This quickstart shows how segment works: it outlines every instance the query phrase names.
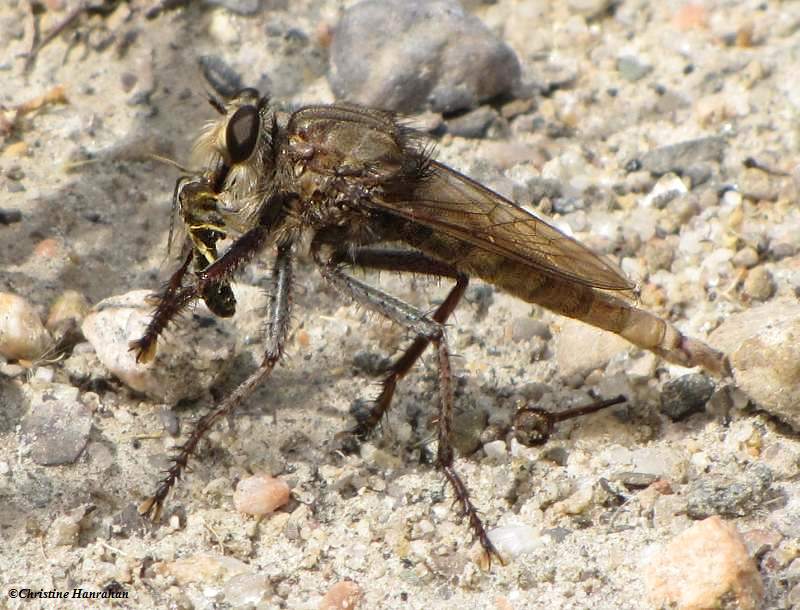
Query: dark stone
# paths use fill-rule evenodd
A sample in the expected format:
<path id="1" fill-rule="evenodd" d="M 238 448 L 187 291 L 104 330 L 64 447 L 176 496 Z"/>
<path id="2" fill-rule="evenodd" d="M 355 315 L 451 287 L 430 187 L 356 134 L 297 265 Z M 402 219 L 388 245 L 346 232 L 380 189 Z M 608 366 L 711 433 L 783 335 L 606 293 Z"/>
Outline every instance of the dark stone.
<path id="1" fill-rule="evenodd" d="M 558 180 L 538 177 L 533 177 L 526 181 L 526 185 L 529 191 L 530 196 L 533 203 L 538 203 L 541 199 L 546 198 L 553 200 L 561 196 L 562 192 L 562 185 Z"/>
<path id="2" fill-rule="evenodd" d="M 378 353 L 365 350 L 360 350 L 353 356 L 353 365 L 359 370 L 371 376 L 376 376 L 386 371 L 391 363 L 390 359 Z"/>
<path id="3" fill-rule="evenodd" d="M 693 413 L 703 411 L 707 402 L 712 396 L 714 389 L 714 382 L 706 376 L 701 374 L 687 374 L 665 383 L 661 396 L 661 411 L 671 419 L 677 421 Z"/>

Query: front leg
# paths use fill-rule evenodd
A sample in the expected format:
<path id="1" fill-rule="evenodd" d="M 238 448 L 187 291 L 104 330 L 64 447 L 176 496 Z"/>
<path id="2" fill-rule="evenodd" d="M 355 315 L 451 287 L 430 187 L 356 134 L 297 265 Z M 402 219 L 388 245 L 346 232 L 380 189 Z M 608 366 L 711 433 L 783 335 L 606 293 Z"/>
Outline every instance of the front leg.
<path id="1" fill-rule="evenodd" d="M 290 322 L 292 277 L 292 244 L 286 244 L 279 247 L 272 274 L 272 287 L 268 308 L 269 318 L 267 328 L 265 355 L 259 367 L 228 396 L 217 408 L 198 420 L 188 439 L 180 448 L 165 476 L 161 481 L 154 494 L 139 506 L 139 513 L 157 521 L 165 500 L 171 489 L 181 477 L 189 459 L 195 451 L 199 442 L 208 432 L 217 421 L 230 415 L 242 402 L 248 398 L 269 375 L 283 354 Z"/>

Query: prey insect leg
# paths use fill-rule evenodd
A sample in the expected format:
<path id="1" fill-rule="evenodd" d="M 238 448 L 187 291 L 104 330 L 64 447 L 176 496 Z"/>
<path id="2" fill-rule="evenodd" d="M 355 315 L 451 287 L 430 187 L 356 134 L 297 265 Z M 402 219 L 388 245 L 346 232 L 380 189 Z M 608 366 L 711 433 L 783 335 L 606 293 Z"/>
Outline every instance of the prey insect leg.
<path id="1" fill-rule="evenodd" d="M 390 295 L 345 274 L 337 263 L 335 256 L 325 260 L 320 251 L 320 247 L 325 241 L 325 236 L 318 234 L 312 242 L 311 253 L 324 278 L 339 290 L 363 306 L 384 316 L 417 334 L 418 338 L 434 344 L 437 354 L 440 399 L 439 403 L 437 464 L 452 487 L 463 514 L 468 520 L 470 527 L 482 546 L 489 562 L 493 554 L 502 562 L 501 557 L 489 538 L 476 508 L 470 499 L 468 489 L 454 468 L 454 453 L 451 441 L 451 433 L 453 417 L 453 387 L 449 353 L 443 324 L 427 317 L 417 309 Z"/>
<path id="2" fill-rule="evenodd" d="M 259 367 L 243 382 L 213 411 L 205 415 L 197 422 L 188 439 L 180 448 L 165 476 L 160 482 L 154 495 L 140 505 L 139 512 L 154 520 L 158 519 L 164 502 L 170 490 L 180 478 L 197 446 L 200 441 L 217 421 L 233 412 L 241 403 L 249 397 L 271 372 L 283 353 L 290 321 L 292 273 L 291 244 L 286 244 L 279 247 L 273 270 L 272 287 L 268 308 L 269 320 L 266 331 L 266 348 L 264 357 Z"/>
<path id="3" fill-rule="evenodd" d="M 432 259 L 421 253 L 409 250 L 393 250 L 374 248 L 360 248 L 352 252 L 338 251 L 334 256 L 334 261 L 371 269 L 424 274 L 455 279 L 456 283 L 430 318 L 440 324 L 445 324 L 463 296 L 469 281 L 468 277 L 445 263 Z M 353 432 L 361 438 L 367 437 L 381 420 L 391 404 L 398 380 L 405 376 L 424 352 L 431 341 L 426 337 L 418 335 L 404 353 L 392 364 L 382 382 L 381 390 L 366 416 L 358 422 Z"/>

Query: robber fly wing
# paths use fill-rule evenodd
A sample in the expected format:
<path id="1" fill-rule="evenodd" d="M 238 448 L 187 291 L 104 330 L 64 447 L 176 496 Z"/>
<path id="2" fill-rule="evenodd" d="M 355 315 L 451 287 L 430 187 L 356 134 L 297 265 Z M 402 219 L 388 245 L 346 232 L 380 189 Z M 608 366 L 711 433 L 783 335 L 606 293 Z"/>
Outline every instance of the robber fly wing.
<path id="1" fill-rule="evenodd" d="M 575 240 L 508 200 L 445 165 L 431 161 L 426 176 L 411 190 L 386 191 L 385 196 L 373 199 L 372 204 L 386 211 L 424 226 L 443 231 L 478 247 L 523 263 L 541 272 L 570 280 L 592 287 L 609 290 L 631 290 L 634 286 L 615 266 Z"/>

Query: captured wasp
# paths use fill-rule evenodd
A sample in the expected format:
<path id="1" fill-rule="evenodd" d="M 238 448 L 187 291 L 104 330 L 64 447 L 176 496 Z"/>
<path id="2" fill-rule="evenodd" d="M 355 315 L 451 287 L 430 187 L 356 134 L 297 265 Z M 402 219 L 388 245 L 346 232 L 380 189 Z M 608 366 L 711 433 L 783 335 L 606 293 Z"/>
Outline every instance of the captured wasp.
<path id="1" fill-rule="evenodd" d="M 634 288 L 616 267 L 535 215 L 434 159 L 423 137 L 389 112 L 347 104 L 305 106 L 285 117 L 279 115 L 266 96 L 246 88 L 226 102 L 210 100 L 219 115 L 197 139 L 195 154 L 200 170 L 177 181 L 173 202 L 189 236 L 182 264 L 156 299 L 158 304 L 143 336 L 131 345 L 141 363 L 153 359 L 158 338 L 168 323 L 196 299 L 203 299 L 216 316 L 231 316 L 237 304 L 229 282 L 244 265 L 262 252 L 275 249 L 264 358 L 259 367 L 211 412 L 199 420 L 152 497 L 140 506 L 141 513 L 157 517 L 171 488 L 177 482 L 201 439 L 217 420 L 232 412 L 269 375 L 283 353 L 289 328 L 294 254 L 306 234 L 310 237 L 310 255 L 324 278 L 342 294 L 410 331 L 416 337 L 403 354 L 391 364 L 368 414 L 358 420 L 354 433 L 363 438 L 375 428 L 389 407 L 399 379 L 405 376 L 430 344 L 435 351 L 439 385 L 437 466 L 442 470 L 487 557 L 498 555 L 456 469 L 450 436 L 454 410 L 453 381 L 445 325 L 474 276 L 526 301 L 615 333 L 673 363 L 688 367 L 701 366 L 719 377 L 730 373 L 727 358 L 701 341 L 687 337 L 668 322 L 633 306 L 624 296 Z M 421 274 L 453 280 L 454 286 L 431 316 L 346 273 L 349 267 Z M 231 244 L 220 254 L 217 243 L 230 238 Z"/>

